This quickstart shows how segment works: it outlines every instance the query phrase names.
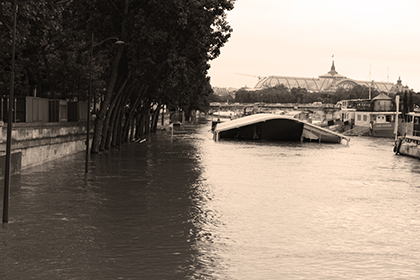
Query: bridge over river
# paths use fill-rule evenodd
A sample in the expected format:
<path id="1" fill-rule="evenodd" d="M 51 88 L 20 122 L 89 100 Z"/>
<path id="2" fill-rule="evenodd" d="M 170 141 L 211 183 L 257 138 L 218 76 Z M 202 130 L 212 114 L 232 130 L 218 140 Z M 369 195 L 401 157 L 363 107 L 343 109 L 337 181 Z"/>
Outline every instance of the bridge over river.
<path id="1" fill-rule="evenodd" d="M 210 104 L 209 114 L 212 114 L 216 112 L 233 112 L 234 115 L 246 115 L 256 113 L 268 113 L 281 114 L 294 113 L 298 114 L 300 113 L 309 114 L 317 119 L 321 120 L 335 120 L 341 118 L 340 112 L 340 108 L 336 107 L 332 104 L 311 103 L 311 104 L 283 103 L 220 103 L 214 102 Z"/>

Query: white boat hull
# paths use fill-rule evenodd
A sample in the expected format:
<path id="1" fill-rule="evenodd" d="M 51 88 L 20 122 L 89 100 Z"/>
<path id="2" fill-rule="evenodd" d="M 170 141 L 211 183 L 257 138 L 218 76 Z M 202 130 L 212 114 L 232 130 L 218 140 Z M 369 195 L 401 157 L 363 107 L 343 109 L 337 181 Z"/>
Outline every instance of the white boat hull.
<path id="1" fill-rule="evenodd" d="M 397 154 L 413 157 L 420 159 L 420 137 L 416 136 L 407 136 L 405 137 L 399 137 L 395 143 L 394 152 Z"/>

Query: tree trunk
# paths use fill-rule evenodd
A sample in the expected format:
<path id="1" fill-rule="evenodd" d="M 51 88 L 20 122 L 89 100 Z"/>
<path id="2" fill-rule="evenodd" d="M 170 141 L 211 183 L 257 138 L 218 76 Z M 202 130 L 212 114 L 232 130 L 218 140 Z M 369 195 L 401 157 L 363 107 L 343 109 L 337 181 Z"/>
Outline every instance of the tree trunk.
<path id="1" fill-rule="evenodd" d="M 138 124 L 138 128 L 137 130 L 139 131 L 138 138 L 142 138 L 149 133 L 148 132 L 148 127 L 149 123 L 148 119 L 150 118 L 150 105 L 144 106 L 146 105 L 143 105 L 140 111 L 139 116 L 140 114 L 140 119 Z"/>
<path id="2" fill-rule="evenodd" d="M 99 151 L 100 143 L 102 139 L 102 135 L 101 135 L 103 128 L 105 117 L 113 95 L 118 76 L 118 70 L 124 49 L 124 44 L 119 44 L 118 47 L 117 52 L 112 63 L 111 69 L 111 73 L 108 84 L 107 90 L 104 101 L 101 104 L 99 113 L 98 113 L 95 121 L 95 125 L 91 151 L 93 153 L 98 153 Z M 127 17 L 122 17 L 122 22 L 121 35 L 120 39 L 123 40 L 127 37 L 126 35 L 127 31 L 125 25 L 126 25 Z M 127 15 L 129 10 L 129 0 L 124 0 L 124 15 Z"/>
<path id="3" fill-rule="evenodd" d="M 114 126 L 118 112 L 119 112 L 123 97 L 121 95 L 115 106 L 110 118 L 109 128 L 106 135 L 105 142 L 105 149 L 109 149 L 111 147 L 111 143 L 114 131 Z"/>
<path id="4" fill-rule="evenodd" d="M 114 97 L 110 103 L 109 109 L 107 111 L 103 126 L 102 137 L 100 146 L 99 150 L 102 151 L 105 149 L 106 142 L 106 138 L 108 134 L 109 127 L 109 123 L 116 104 L 120 99 L 122 92 L 124 92 L 125 87 L 131 75 L 129 73 L 126 78 L 124 80 Z"/>
<path id="5" fill-rule="evenodd" d="M 115 147 L 116 143 L 116 138 L 118 133 L 117 129 L 117 125 L 120 117 L 121 119 L 122 117 L 122 112 L 124 109 L 125 104 L 127 104 L 128 100 L 130 97 L 130 90 L 127 90 L 126 94 L 121 96 L 120 103 L 119 101 L 118 106 L 116 106 L 114 110 L 116 112 L 111 115 L 111 120 L 110 129 L 108 130 L 108 134 L 105 146 L 108 150 L 111 146 Z"/>
<path id="6" fill-rule="evenodd" d="M 121 118 L 117 120 L 117 133 L 116 138 L 119 151 L 121 146 L 122 130 L 122 116 Z M 122 109 L 121 113 L 121 117 L 124 113 L 124 112 Z"/>
<path id="7" fill-rule="evenodd" d="M 145 116 L 144 131 L 146 135 L 150 133 L 150 106 L 147 106 L 147 110 L 145 110 Z"/>
<path id="8" fill-rule="evenodd" d="M 138 113 L 137 116 L 136 134 L 136 136 L 137 140 L 138 139 L 143 137 L 144 135 L 144 125 L 143 127 L 144 119 L 144 115 L 143 115 L 140 113 Z"/>
<path id="9" fill-rule="evenodd" d="M 120 105 L 118 109 L 113 127 L 113 131 L 111 145 L 113 147 L 117 146 L 118 142 L 119 132 L 119 125 L 121 121 L 123 112 L 123 105 Z"/>
<path id="10" fill-rule="evenodd" d="M 99 153 L 100 143 L 102 139 L 102 135 L 103 127 L 107 111 L 111 101 L 111 98 L 113 94 L 118 75 L 118 66 L 121 59 L 124 47 L 123 45 L 119 45 L 117 53 L 113 61 L 111 74 L 107 90 L 104 101 L 101 104 L 100 110 L 96 117 L 95 124 L 94 132 L 91 151 L 93 153 Z"/>
<path id="11" fill-rule="evenodd" d="M 133 105 L 130 109 L 129 113 L 126 119 L 124 126 L 122 127 L 123 135 L 122 141 L 125 142 L 129 141 L 128 136 L 128 135 L 130 124 L 133 118 L 135 111 L 140 103 L 141 99 L 141 95 L 138 95 Z"/>
<path id="12" fill-rule="evenodd" d="M 132 119 L 132 122 L 130 128 L 129 138 L 129 142 L 133 141 L 134 138 L 135 140 L 135 129 L 136 123 L 136 119 L 135 115 Z"/>
<path id="13" fill-rule="evenodd" d="M 152 117 L 151 132 L 153 133 L 157 131 L 157 125 L 159 117 L 159 113 L 162 106 L 160 104 L 153 113 Z"/>

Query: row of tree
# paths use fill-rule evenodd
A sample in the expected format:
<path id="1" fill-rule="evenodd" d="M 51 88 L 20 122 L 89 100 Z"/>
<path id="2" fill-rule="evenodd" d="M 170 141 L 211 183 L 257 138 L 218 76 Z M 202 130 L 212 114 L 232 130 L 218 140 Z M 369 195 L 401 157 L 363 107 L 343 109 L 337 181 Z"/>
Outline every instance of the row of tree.
<path id="1" fill-rule="evenodd" d="M 339 88 L 334 92 L 309 92 L 304 88 L 295 88 L 289 89 L 285 86 L 281 84 L 279 86 L 252 91 L 245 89 L 240 89 L 233 95 L 218 96 L 212 95 L 211 98 L 211 102 L 227 102 L 250 103 L 264 102 L 265 103 L 298 103 L 303 104 L 307 103 L 320 102 L 324 104 L 335 104 L 341 100 L 358 99 L 368 99 L 369 97 L 374 98 L 380 94 L 379 90 L 369 88 L 361 85 L 357 85 L 349 89 Z M 411 91 L 409 96 L 414 104 L 420 105 L 420 94 Z M 408 99 L 407 94 L 401 93 L 401 101 Z"/>
<path id="2" fill-rule="evenodd" d="M 182 110 L 187 114 L 193 110 L 205 110 L 209 102 L 208 97 L 212 92 L 208 75 L 209 61 L 219 56 L 221 47 L 226 43 L 232 31 L 226 19 L 226 12 L 233 9 L 234 0 L 145 0 L 141 1 L 125 0 L 72 0 L 66 1 L 38 0 L 19 6 L 17 17 L 16 66 L 15 91 L 17 95 L 34 95 L 42 97 L 87 100 L 90 91 L 93 97 L 96 116 L 92 149 L 94 153 L 110 147 L 119 140 L 124 141 L 140 137 L 156 129 L 158 113 L 163 106 Z M 3 1 L 0 5 L 0 50 L 0 79 L 5 85 L 9 84 L 12 37 L 12 1 Z"/>

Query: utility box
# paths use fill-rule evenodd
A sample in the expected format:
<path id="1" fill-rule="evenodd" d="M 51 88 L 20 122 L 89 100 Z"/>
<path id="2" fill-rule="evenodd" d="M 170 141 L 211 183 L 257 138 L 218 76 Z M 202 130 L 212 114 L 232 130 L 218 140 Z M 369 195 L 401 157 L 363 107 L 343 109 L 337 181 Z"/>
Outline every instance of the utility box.
<path id="1" fill-rule="evenodd" d="M 49 100 L 49 122 L 56 122 L 67 121 L 68 119 L 68 108 L 67 101 L 65 100 L 60 100 L 56 99 L 58 100 Z"/>
<path id="2" fill-rule="evenodd" d="M 71 101 L 69 102 L 68 103 L 68 121 L 71 122 L 86 121 L 88 116 L 87 107 L 88 105 L 86 101 Z"/>
<path id="3" fill-rule="evenodd" d="M 25 96 L 27 97 L 20 97 L 16 99 L 16 122 L 48 122 L 49 118 L 49 103 L 48 99 L 41 98 L 37 97 Z"/>
<path id="4" fill-rule="evenodd" d="M 0 105 L 1 112 L 0 116 L 2 121 L 6 123 L 8 122 L 9 104 L 9 100 L 8 96 L 5 96 L 0 99 L 1 107 Z M 12 122 L 15 122 L 16 118 L 16 109 L 15 111 L 16 103 L 16 97 L 15 100 L 13 103 Z"/>

